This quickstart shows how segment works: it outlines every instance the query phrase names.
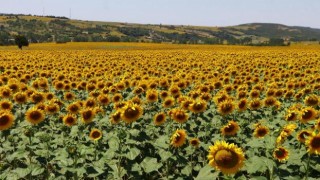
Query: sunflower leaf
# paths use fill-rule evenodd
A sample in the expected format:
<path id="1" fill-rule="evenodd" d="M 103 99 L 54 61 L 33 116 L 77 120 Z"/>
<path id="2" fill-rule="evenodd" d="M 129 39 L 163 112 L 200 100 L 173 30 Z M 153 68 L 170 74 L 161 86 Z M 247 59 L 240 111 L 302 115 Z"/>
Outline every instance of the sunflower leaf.
<path id="1" fill-rule="evenodd" d="M 194 179 L 197 180 L 208 180 L 217 179 L 220 173 L 220 171 L 215 171 L 214 168 L 213 168 L 209 165 L 207 165 L 202 168 L 200 170 L 198 176 Z"/>
<path id="2" fill-rule="evenodd" d="M 130 148 L 130 149 L 126 156 L 128 159 L 133 160 L 139 155 L 141 151 L 139 149 L 135 148 Z"/>
<path id="3" fill-rule="evenodd" d="M 158 163 L 156 158 L 146 157 L 142 162 L 140 165 L 144 170 L 147 173 L 149 173 L 157 170 L 162 167 L 162 164 Z"/>

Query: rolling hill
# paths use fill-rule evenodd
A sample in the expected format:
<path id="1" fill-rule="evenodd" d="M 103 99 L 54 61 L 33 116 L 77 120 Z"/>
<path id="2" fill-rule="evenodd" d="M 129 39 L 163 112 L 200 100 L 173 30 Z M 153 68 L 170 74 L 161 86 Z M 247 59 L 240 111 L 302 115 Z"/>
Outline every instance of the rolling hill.
<path id="1" fill-rule="evenodd" d="M 41 42 L 56 42 L 61 43 L 73 41 L 81 42 L 92 41 L 108 41 L 115 42 L 119 41 L 128 42 L 164 42 L 168 43 L 211 44 L 262 44 L 267 42 L 271 39 L 281 39 L 287 42 L 292 41 L 315 41 L 320 40 L 320 29 L 310 28 L 311 27 L 288 26 L 280 24 L 262 23 L 257 23 L 243 24 L 235 26 L 219 27 L 207 27 L 178 25 L 146 24 L 123 23 L 113 22 L 88 21 L 69 19 L 65 17 L 45 16 L 38 16 L 18 14 L 0 14 L 0 45 L 12 44 L 14 40 L 14 36 L 18 34 L 24 34 L 32 43 Z"/>

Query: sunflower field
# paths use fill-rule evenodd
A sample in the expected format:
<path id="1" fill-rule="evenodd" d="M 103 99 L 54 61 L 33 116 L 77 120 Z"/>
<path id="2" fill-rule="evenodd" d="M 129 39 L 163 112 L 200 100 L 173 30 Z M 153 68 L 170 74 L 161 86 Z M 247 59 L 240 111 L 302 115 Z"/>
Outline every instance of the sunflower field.
<path id="1" fill-rule="evenodd" d="M 301 179 L 320 179 L 320 47 L 316 45 L 310 46 L 294 45 L 290 47 L 257 47 L 118 43 L 68 43 L 66 44 L 44 44 L 32 45 L 24 50 L 0 47 L 0 179 L 134 179 L 231 179 L 243 180 L 248 179 L 284 179 L 288 180 Z"/>

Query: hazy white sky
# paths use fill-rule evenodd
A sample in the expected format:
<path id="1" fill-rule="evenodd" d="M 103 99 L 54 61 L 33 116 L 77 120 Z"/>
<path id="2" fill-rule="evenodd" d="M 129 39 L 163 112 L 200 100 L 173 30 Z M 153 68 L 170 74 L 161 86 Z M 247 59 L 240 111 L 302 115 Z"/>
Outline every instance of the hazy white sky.
<path id="1" fill-rule="evenodd" d="M 0 0 L 0 13 L 17 13 L 41 15 L 52 15 L 69 17 L 71 8 L 71 18 L 75 19 L 122 22 L 160 24 L 172 24 L 218 26 L 225 26 L 256 22 L 262 22 L 279 23 L 289 25 L 296 25 L 320 28 L 320 0 Z"/>

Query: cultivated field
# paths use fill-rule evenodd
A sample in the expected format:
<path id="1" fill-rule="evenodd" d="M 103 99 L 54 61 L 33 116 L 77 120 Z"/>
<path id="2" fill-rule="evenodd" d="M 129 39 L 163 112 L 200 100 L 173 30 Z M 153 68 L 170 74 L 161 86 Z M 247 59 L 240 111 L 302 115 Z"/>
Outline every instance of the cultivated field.
<path id="1" fill-rule="evenodd" d="M 68 43 L 66 44 L 43 44 L 33 45 L 21 51 L 14 47 L 0 47 L 0 179 L 196 179 L 200 180 L 211 179 L 316 179 L 320 177 L 320 117 L 320 45 L 284 47 L 251 47 L 229 46 L 185 45 L 115 43 Z"/>

